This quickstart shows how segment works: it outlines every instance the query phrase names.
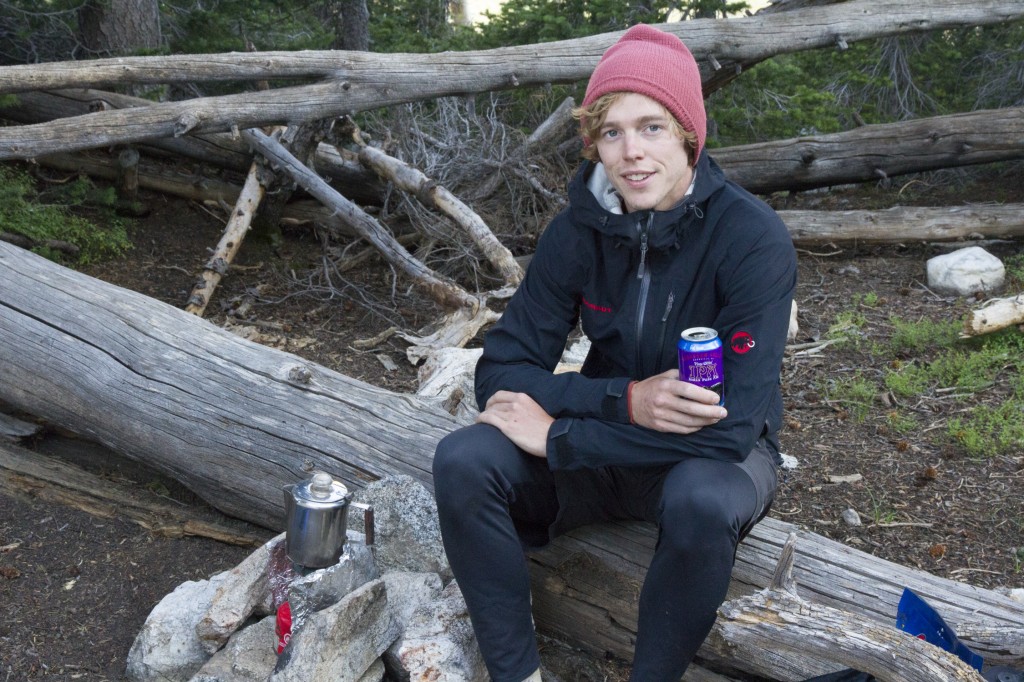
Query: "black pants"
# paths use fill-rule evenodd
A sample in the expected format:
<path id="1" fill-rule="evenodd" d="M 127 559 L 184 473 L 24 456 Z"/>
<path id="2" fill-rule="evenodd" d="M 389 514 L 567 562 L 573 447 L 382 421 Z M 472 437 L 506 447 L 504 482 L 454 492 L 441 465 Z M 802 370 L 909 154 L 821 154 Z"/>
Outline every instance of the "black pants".
<path id="1" fill-rule="evenodd" d="M 483 657 L 494 682 L 520 682 L 540 666 L 530 606 L 530 586 L 524 547 L 540 546 L 556 535 L 584 524 L 615 519 L 649 520 L 658 523 L 658 541 L 640 596 L 638 628 L 631 680 L 646 682 L 678 682 L 709 631 L 728 589 L 737 543 L 770 506 L 777 482 L 774 457 L 761 440 L 742 465 L 702 458 L 688 458 L 668 467 L 613 467 L 565 472 L 550 472 L 546 459 L 526 455 L 494 427 L 478 424 L 455 431 L 439 443 L 434 460 L 435 491 L 445 549 L 454 574 L 464 596 Z"/>

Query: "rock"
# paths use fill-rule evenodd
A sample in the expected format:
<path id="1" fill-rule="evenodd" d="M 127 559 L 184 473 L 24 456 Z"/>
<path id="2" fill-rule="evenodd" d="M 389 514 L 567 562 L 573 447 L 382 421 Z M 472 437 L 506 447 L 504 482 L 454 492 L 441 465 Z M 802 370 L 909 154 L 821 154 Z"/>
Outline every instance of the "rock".
<path id="1" fill-rule="evenodd" d="M 926 267 L 929 288 L 939 293 L 965 296 L 980 292 L 989 292 L 997 290 L 1003 286 L 1005 279 L 1005 267 L 999 259 L 978 246 L 973 246 L 928 259 Z"/>
<path id="2" fill-rule="evenodd" d="M 845 510 L 842 514 L 842 519 L 848 526 L 860 526 L 862 523 L 860 516 L 856 510 L 851 508 Z"/>
<path id="3" fill-rule="evenodd" d="M 202 616 L 196 627 L 196 634 L 207 653 L 212 654 L 220 649 L 237 629 L 253 615 L 266 615 L 273 612 L 268 576 L 268 568 L 273 550 L 283 551 L 284 533 L 264 544 L 234 568 L 225 573 L 209 607 Z"/>
<path id="4" fill-rule="evenodd" d="M 384 679 L 386 672 L 385 665 L 381 659 L 376 659 L 371 665 L 363 675 L 357 682 L 380 682 Z"/>
<path id="5" fill-rule="evenodd" d="M 472 682 L 488 679 L 486 669 L 477 644 L 464 600 L 456 582 L 452 581 L 443 591 L 438 599 L 420 606 L 406 627 L 397 657 L 401 668 L 409 673 L 409 677 L 398 678 L 404 680 L 422 680 L 435 679 L 447 682 Z"/>
<path id="6" fill-rule="evenodd" d="M 189 680 L 211 656 L 205 650 L 196 634 L 196 626 L 210 606 L 216 593 L 227 577 L 226 573 L 221 573 L 206 581 L 186 581 L 161 600 L 150 613 L 129 652 L 127 662 L 126 677 L 133 682 L 173 682 Z"/>
<path id="7" fill-rule="evenodd" d="M 791 470 L 796 470 L 799 466 L 799 462 L 797 458 L 793 456 L 783 453 L 779 453 L 782 460 L 781 467 L 782 469 Z"/>
<path id="8" fill-rule="evenodd" d="M 271 674 L 277 661 L 275 649 L 277 639 L 275 633 L 275 617 L 269 616 L 235 633 L 223 648 L 210 659 L 189 682 L 264 682 Z"/>
<path id="9" fill-rule="evenodd" d="M 335 605 L 309 615 L 303 625 L 293 636 L 280 656 L 275 670 L 268 680 L 272 682 L 307 682 L 315 680 L 330 680 L 334 682 L 358 682 L 380 656 L 399 637 L 399 625 L 387 598 L 386 584 L 379 578 L 355 590 Z"/>
<path id="10" fill-rule="evenodd" d="M 424 486 L 410 476 L 399 475 L 382 478 L 356 493 L 357 500 L 373 506 L 375 522 L 375 554 L 378 567 L 382 574 L 397 571 L 437 573 L 446 581 L 452 578 L 452 574 L 443 548 L 434 498 Z M 362 519 L 349 517 L 349 526 L 355 530 L 362 530 Z"/>
<path id="11" fill-rule="evenodd" d="M 382 657 L 388 673 L 393 680 L 404 682 L 409 680 L 409 672 L 402 667 L 399 654 L 404 638 L 405 629 L 420 605 L 434 601 L 440 596 L 443 586 L 440 578 L 437 574 L 427 573 L 392 572 L 383 576 L 387 589 L 388 599 L 400 628 L 401 634 L 398 640 L 389 647 Z"/>

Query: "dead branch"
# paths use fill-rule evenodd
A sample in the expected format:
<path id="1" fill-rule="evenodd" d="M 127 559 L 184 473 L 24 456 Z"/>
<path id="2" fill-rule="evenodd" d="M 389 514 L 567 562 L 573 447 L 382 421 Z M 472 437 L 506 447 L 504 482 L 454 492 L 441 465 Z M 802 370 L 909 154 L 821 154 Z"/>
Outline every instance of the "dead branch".
<path id="1" fill-rule="evenodd" d="M 476 312 L 481 306 L 481 301 L 454 282 L 440 276 L 414 257 L 388 232 L 377 221 L 339 193 L 315 173 L 303 165 L 279 143 L 258 130 L 247 130 L 241 134 L 275 166 L 287 172 L 296 182 L 325 205 L 332 209 L 364 239 L 374 245 L 386 259 L 419 284 L 433 300 L 447 310 L 463 308 Z"/>
<path id="2" fill-rule="evenodd" d="M 1024 292 L 1012 297 L 988 300 L 981 307 L 971 310 L 965 321 L 962 337 L 976 336 L 993 332 L 1018 324 L 1024 324 Z"/>
<path id="3" fill-rule="evenodd" d="M 256 210 L 265 195 L 265 187 L 260 181 L 260 166 L 254 161 L 220 240 L 203 270 L 188 299 L 186 311 L 195 315 L 202 317 L 215 289 L 239 250 L 242 242 L 249 229 Z"/>
<path id="4" fill-rule="evenodd" d="M 233 522 L 222 515 L 191 505 L 176 504 L 146 489 L 127 485 L 96 476 L 73 464 L 0 441 L 0 491 L 17 498 L 64 504 L 102 518 L 125 518 L 158 535 L 169 537 L 198 536 L 212 538 L 225 543 L 254 547 L 261 546 L 272 534 L 241 522 Z"/>
<path id="5" fill-rule="evenodd" d="M 423 173 L 369 145 L 362 147 L 359 154 L 360 161 L 383 177 L 392 180 L 398 187 L 412 193 L 424 204 L 432 205 L 450 217 L 465 230 L 490 263 L 501 273 L 506 286 L 516 287 L 522 279 L 523 272 L 509 250 L 496 238 L 491 230 L 475 212 L 445 188 L 434 183 Z"/>

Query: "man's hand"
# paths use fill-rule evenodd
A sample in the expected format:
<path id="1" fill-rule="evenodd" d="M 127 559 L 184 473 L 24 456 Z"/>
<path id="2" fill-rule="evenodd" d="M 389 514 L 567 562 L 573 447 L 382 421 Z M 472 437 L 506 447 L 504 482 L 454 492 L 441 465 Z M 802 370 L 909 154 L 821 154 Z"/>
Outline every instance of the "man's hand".
<path id="1" fill-rule="evenodd" d="M 484 410 L 476 419 L 477 423 L 489 424 L 497 428 L 518 447 L 530 454 L 539 457 L 546 457 L 546 447 L 548 430 L 554 419 L 550 416 L 527 394 L 504 391 L 498 391 L 488 400 Z"/>
<path id="2" fill-rule="evenodd" d="M 678 371 L 673 369 L 633 384 L 630 395 L 630 415 L 633 423 L 659 431 L 671 433 L 688 434 L 719 421 L 727 416 L 727 411 L 718 405 L 720 397 L 710 390 L 679 380 Z"/>

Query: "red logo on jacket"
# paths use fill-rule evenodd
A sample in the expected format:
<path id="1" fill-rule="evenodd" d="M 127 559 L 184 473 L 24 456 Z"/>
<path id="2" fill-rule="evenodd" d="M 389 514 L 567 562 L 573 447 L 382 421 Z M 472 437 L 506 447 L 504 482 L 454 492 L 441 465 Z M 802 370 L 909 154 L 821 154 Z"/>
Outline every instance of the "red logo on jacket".
<path id="1" fill-rule="evenodd" d="M 581 297 L 582 303 L 584 306 L 594 311 L 602 313 L 612 313 L 612 309 L 610 307 L 602 306 L 597 305 L 586 300 L 585 298 Z"/>
<path id="2" fill-rule="evenodd" d="M 745 331 L 737 331 L 732 336 L 730 340 L 730 346 L 733 351 L 738 354 L 745 354 L 755 347 L 755 342 L 751 334 Z"/>

